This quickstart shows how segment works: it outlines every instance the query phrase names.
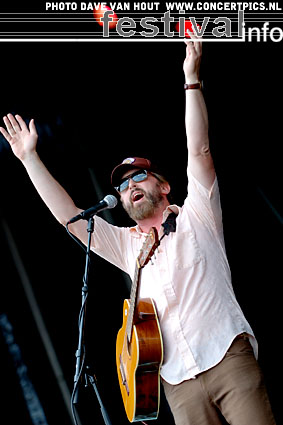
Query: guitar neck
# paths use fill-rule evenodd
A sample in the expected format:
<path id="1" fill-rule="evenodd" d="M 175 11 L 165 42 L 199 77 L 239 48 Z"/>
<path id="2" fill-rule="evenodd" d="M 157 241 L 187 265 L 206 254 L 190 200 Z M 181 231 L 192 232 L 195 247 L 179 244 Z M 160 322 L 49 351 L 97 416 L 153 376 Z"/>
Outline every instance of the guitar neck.
<path id="1" fill-rule="evenodd" d="M 133 325 L 134 314 L 137 300 L 138 290 L 138 284 L 140 279 L 141 269 L 141 268 L 137 259 L 136 263 L 135 272 L 133 281 L 131 289 L 130 302 L 130 309 L 128 315 L 126 329 L 127 336 L 129 343 L 131 340 Z"/>
<path id="2" fill-rule="evenodd" d="M 131 290 L 130 305 L 130 310 L 128 314 L 126 329 L 128 341 L 130 343 L 132 335 L 133 323 L 138 293 L 138 289 L 140 278 L 141 270 L 148 262 L 152 256 L 155 250 L 159 244 L 158 233 L 155 227 L 152 227 L 149 232 L 138 257 L 136 260 L 136 264 L 134 277 Z"/>

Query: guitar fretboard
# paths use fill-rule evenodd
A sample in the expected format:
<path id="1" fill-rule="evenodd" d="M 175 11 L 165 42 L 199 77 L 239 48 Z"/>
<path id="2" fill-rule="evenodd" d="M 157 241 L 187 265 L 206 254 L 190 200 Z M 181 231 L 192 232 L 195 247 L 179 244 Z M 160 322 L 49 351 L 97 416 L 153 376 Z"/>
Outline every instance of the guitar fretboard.
<path id="1" fill-rule="evenodd" d="M 140 254 L 136 260 L 135 272 L 131 290 L 130 303 L 130 308 L 128 314 L 127 320 L 126 331 L 129 344 L 132 336 L 133 323 L 136 304 L 137 300 L 138 292 L 138 287 L 140 279 L 141 270 L 148 262 L 159 244 L 158 235 L 156 228 L 152 227 L 145 241 L 141 250 Z"/>
<path id="2" fill-rule="evenodd" d="M 130 309 L 128 313 L 128 315 L 126 329 L 128 341 L 130 343 L 131 339 L 133 324 L 134 313 L 137 297 L 137 292 L 138 284 L 140 276 L 141 268 L 137 258 L 135 270 L 134 277 L 131 289 L 130 302 Z"/>

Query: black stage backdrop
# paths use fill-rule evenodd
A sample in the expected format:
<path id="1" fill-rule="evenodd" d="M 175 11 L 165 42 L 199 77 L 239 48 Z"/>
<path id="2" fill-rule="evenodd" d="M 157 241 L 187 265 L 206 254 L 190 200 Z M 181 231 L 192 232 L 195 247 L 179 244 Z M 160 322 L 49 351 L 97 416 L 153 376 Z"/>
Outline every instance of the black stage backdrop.
<path id="1" fill-rule="evenodd" d="M 176 203 L 181 204 L 186 194 L 186 143 L 184 121 L 183 63 L 186 46 L 182 43 L 117 43 L 1 43 L 1 116 L 9 112 L 21 114 L 27 120 L 34 118 L 39 132 L 38 153 L 57 180 L 68 190 L 78 206 L 85 209 L 93 205 L 108 193 L 114 194 L 109 177 L 113 167 L 127 156 L 144 156 L 160 162 L 168 172 Z M 204 43 L 201 73 L 209 116 L 211 145 L 220 186 L 226 244 L 236 295 L 259 340 L 259 358 L 278 423 L 282 423 L 278 385 L 280 374 L 282 256 L 280 254 L 282 221 L 280 217 L 282 142 L 282 43 L 219 43 Z M 1 337 L 2 415 L 8 423 L 30 424 L 44 422 L 32 422 L 24 395 L 36 394 L 48 424 L 72 424 L 58 382 L 63 380 L 72 392 L 78 334 L 77 323 L 80 306 L 85 257 L 82 250 L 56 221 L 38 196 L 22 166 L 2 138 L 0 146 L 1 205 L 1 327 L 5 330 Z M 121 325 L 123 300 L 129 293 L 127 282 L 121 272 L 92 254 L 86 324 L 87 362 L 96 375 L 99 391 L 114 425 L 128 423 L 122 406 L 116 377 L 115 354 L 115 338 Z M 57 380 L 38 329 L 39 316 L 34 317 L 22 284 L 23 270 L 19 273 L 13 254 L 17 250 L 63 373 Z M 103 423 L 97 400 L 92 388 L 84 389 L 82 384 L 78 409 L 82 424 Z M 132 225 L 119 205 L 111 214 L 115 225 Z M 163 397 L 160 416 L 156 423 L 171 424 L 172 420 Z M 8 241 L 16 243 L 12 251 Z"/>

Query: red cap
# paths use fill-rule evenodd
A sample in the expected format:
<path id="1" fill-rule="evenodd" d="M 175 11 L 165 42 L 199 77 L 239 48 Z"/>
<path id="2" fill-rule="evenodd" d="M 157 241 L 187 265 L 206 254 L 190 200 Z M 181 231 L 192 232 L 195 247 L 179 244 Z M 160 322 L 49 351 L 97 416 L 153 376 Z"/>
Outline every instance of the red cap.
<path id="1" fill-rule="evenodd" d="M 126 171 L 136 168 L 141 169 L 143 169 L 159 173 L 158 169 L 152 164 L 150 160 L 144 158 L 134 157 L 131 157 L 124 159 L 121 164 L 117 165 L 113 170 L 111 176 L 111 182 L 114 187 L 119 185 L 122 177 Z"/>

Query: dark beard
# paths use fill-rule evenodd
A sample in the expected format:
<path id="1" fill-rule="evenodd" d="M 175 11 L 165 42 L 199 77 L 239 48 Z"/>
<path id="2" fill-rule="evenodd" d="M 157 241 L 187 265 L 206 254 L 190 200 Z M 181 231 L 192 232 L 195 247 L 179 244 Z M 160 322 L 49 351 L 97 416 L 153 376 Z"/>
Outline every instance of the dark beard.
<path id="1" fill-rule="evenodd" d="M 162 202 L 163 198 L 160 192 L 160 187 L 158 183 L 157 183 L 154 189 L 150 192 L 145 192 L 143 189 L 139 189 L 144 195 L 144 200 L 142 204 L 135 207 L 130 199 L 129 204 L 125 205 L 122 200 L 122 205 L 125 210 L 131 218 L 135 221 L 141 220 L 149 218 L 153 216 L 156 208 Z"/>

